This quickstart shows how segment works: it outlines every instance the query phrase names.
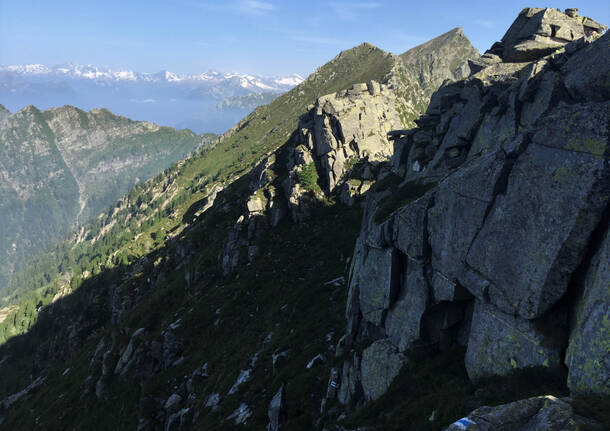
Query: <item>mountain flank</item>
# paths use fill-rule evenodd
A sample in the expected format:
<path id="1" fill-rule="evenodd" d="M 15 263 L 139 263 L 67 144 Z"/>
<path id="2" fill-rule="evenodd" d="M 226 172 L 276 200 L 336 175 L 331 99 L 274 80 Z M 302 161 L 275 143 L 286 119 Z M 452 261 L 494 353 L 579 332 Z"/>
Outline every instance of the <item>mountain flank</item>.
<path id="1" fill-rule="evenodd" d="M 137 122 L 115 115 L 104 109 L 96 109 L 86 112 L 70 106 L 40 111 L 32 105 L 12 114 L 3 108 L 0 123 L 0 171 L 3 179 L 0 185 L 0 215 L 3 221 L 0 238 L 0 289 L 3 297 L 15 291 L 9 285 L 9 280 L 16 270 L 23 268 L 28 259 L 44 250 L 76 227 L 100 213 L 134 185 L 151 177 L 210 142 L 214 135 L 199 136 L 187 130 L 180 131 L 146 122 Z"/>
<path id="2" fill-rule="evenodd" d="M 96 223 L 82 228 L 91 241 L 70 240 L 36 262 L 57 268 L 42 289 L 35 290 L 0 325 L 0 337 L 7 340 L 0 348 L 0 427 L 34 429 L 238 430 L 243 429 L 344 431 L 349 430 L 553 430 L 606 429 L 609 402 L 606 317 L 609 311 L 607 237 L 610 170 L 608 163 L 608 37 L 603 26 L 570 10 L 524 9 L 501 42 L 479 57 L 458 28 L 405 54 L 406 61 L 365 43 L 340 54 L 298 86 L 245 118 L 214 144 L 133 189 Z M 31 286 L 35 265 L 20 280 Z"/>
<path id="3" fill-rule="evenodd" d="M 318 182 L 317 164 L 350 150 L 353 154 L 348 165 L 370 156 L 372 167 L 392 154 L 386 131 L 410 125 L 424 110 L 423 90 L 411 95 L 404 88 L 419 88 L 419 82 L 409 82 L 400 59 L 366 43 L 337 56 L 296 88 L 257 109 L 216 142 L 148 182 L 140 184 L 93 224 L 86 225 L 72 240 L 39 257 L 15 278 L 30 293 L 0 326 L 0 337 L 11 340 L 3 346 L 3 394 L 21 392 L 30 373 L 53 368 L 57 364 L 91 354 L 90 345 L 99 352 L 109 351 L 106 361 L 114 361 L 124 339 L 115 329 L 126 324 L 124 335 L 130 338 L 132 327 L 144 325 L 141 352 L 148 351 L 149 341 L 186 311 L 183 307 L 192 302 L 194 323 L 204 316 L 223 316 L 216 325 L 206 323 L 207 339 L 228 341 L 210 350 L 184 344 L 184 329 L 200 332 L 204 326 L 177 322 L 166 340 L 176 340 L 150 374 L 141 374 L 144 393 L 130 390 L 119 396 L 134 407 L 112 416 L 103 413 L 116 399 L 116 378 L 97 376 L 98 359 L 94 360 L 95 373 L 88 379 L 86 401 L 93 413 L 84 417 L 65 416 L 51 420 L 52 411 L 42 407 L 45 426 L 62 428 L 75 418 L 78 426 L 132 427 L 139 421 L 139 402 L 146 404 L 142 427 L 161 427 L 181 421 L 179 413 L 155 418 L 164 390 L 153 389 L 161 376 L 178 370 L 172 363 L 199 368 L 196 379 L 208 373 L 201 366 L 222 370 L 205 393 L 212 409 L 198 418 L 201 427 L 225 426 L 219 416 L 228 416 L 239 409 L 234 373 L 239 369 L 256 379 L 284 379 L 278 374 L 264 371 L 270 363 L 251 359 L 260 348 L 258 335 L 264 332 L 261 356 L 293 339 L 291 352 L 279 349 L 273 366 L 290 376 L 297 363 L 307 364 L 328 343 L 343 325 L 340 311 L 344 306 L 340 277 L 358 231 L 360 212 L 356 190 L 349 206 L 333 203 L 335 186 Z M 332 154 L 319 158 L 316 143 L 303 150 L 317 161 L 302 162 L 293 158 L 303 139 L 332 135 L 331 121 L 344 120 L 346 135 L 333 143 Z M 296 393 L 290 383 L 286 395 L 292 400 L 313 395 L 318 400 L 323 380 L 314 360 Z M 255 198 L 262 199 L 277 190 L 277 223 L 267 222 Z M 246 421 L 254 410 L 257 423 L 266 422 L 267 401 L 263 398 L 236 414 L 236 421 Z M 347 113 L 331 118 L 322 112 L 318 132 L 311 124 L 326 96 Z M 317 408 L 312 404 L 302 411 L 296 404 L 291 423 L 308 429 Z M 334 165 L 326 172 L 335 183 L 348 184 L 345 171 Z M 249 331 L 248 341 L 230 335 L 249 326 L 247 318 L 255 313 L 260 317 Z M 251 280 L 259 279 L 267 293 L 251 302 Z M 288 214 L 300 215 L 300 208 L 319 222 L 294 224 Z M 297 339 L 290 326 L 274 327 L 281 314 L 299 327 Z M 79 386 L 84 378 L 77 363 L 67 374 Z M 118 369 L 127 376 L 135 370 L 128 354 Z M 253 273 L 235 278 L 235 273 L 225 280 L 223 273 L 247 268 Z M 48 377 L 35 383 L 25 394 L 50 386 Z M 305 205 L 288 206 L 285 189 Z M 244 239 L 241 226 L 251 226 L 252 237 Z M 235 268 L 232 262 L 247 263 L 250 254 L 252 264 Z M 260 243 L 230 245 L 257 238 Z M 9 364 L 11 357 L 20 359 L 17 368 Z M 285 253 L 287 244 L 301 253 Z M 298 123 L 309 124 L 310 130 L 300 130 Z M 43 267 L 51 279 L 39 276 Z M 225 401 L 224 388 L 233 394 Z M 26 414 L 24 425 L 35 419 Z M 303 307 L 287 306 L 297 300 Z M 276 166 L 267 170 L 270 158 Z M 400 114 L 393 106 L 401 104 Z M 289 168 L 287 156 L 294 160 Z"/>

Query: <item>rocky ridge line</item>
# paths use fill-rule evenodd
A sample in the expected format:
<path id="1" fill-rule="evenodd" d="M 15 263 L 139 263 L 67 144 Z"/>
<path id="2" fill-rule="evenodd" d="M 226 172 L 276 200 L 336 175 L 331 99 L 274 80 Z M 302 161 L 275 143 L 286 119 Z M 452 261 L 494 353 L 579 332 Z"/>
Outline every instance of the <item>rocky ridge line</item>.
<path id="1" fill-rule="evenodd" d="M 375 400 L 385 392 L 412 352 L 443 350 L 454 344 L 466 346 L 466 368 L 472 381 L 531 367 L 554 368 L 569 367 L 568 384 L 573 394 L 610 394 L 607 338 L 610 297 L 602 286 L 609 285 L 607 228 L 610 182 L 608 131 L 610 96 L 607 79 L 610 68 L 609 34 L 601 35 L 606 27 L 569 9 L 565 14 L 553 9 L 525 8 L 503 38 L 478 60 L 470 61 L 470 77 L 444 86 L 433 95 L 425 115 L 416 121 L 418 128 L 390 134 L 395 139 L 391 175 L 398 186 L 369 193 L 362 227 L 350 269 L 347 331 L 336 351 L 348 359 L 330 376 L 330 383 L 339 389 L 328 392 L 344 405 Z"/>

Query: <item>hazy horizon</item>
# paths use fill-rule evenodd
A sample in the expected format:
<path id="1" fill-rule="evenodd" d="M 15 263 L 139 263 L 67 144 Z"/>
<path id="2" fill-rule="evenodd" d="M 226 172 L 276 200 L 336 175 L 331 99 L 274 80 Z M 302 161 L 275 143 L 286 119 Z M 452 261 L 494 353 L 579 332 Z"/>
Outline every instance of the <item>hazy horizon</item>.
<path id="1" fill-rule="evenodd" d="M 166 70 L 179 74 L 196 74 L 209 70 L 255 74 L 265 76 L 283 76 L 295 73 L 305 77 L 342 51 L 366 41 L 396 55 L 456 27 L 462 27 L 466 35 L 481 53 L 500 38 L 522 8 L 528 6 L 545 6 L 525 2 L 493 4 L 478 1 L 467 8 L 450 1 L 436 1 L 417 7 L 397 1 L 312 1 L 307 6 L 293 1 L 234 0 L 220 4 L 208 1 L 179 1 L 169 10 L 164 2 L 121 2 L 113 0 L 100 5 L 73 1 L 40 3 L 29 1 L 0 0 L 0 65 L 39 64 L 50 66 L 70 63 L 150 73 Z M 609 2 L 595 1 L 578 2 L 557 1 L 552 6 L 562 8 L 579 6 L 581 14 L 605 23 L 610 15 Z M 478 15 L 471 16 L 474 8 Z"/>

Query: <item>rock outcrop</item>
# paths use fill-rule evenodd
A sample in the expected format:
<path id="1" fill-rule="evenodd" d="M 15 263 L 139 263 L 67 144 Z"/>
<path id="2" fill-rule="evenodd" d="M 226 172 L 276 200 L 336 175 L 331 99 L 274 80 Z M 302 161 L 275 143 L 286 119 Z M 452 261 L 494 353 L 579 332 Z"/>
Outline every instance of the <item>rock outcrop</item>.
<path id="1" fill-rule="evenodd" d="M 583 429 L 602 430 L 601 425 L 591 420 L 581 417 L 574 413 L 572 406 L 568 402 L 552 396 L 540 396 L 494 407 L 484 406 L 473 411 L 468 416 L 457 421 L 446 429 L 446 431 L 459 431 L 463 430 L 476 431 L 520 431 L 524 430 L 533 431 L 575 431 Z"/>
<path id="2" fill-rule="evenodd" d="M 581 297 L 576 304 L 573 317 L 574 321 L 571 331 L 565 362 L 569 369 L 568 384 L 571 390 L 578 394 L 587 394 L 592 392 L 606 395 L 610 395 L 610 261 L 610 234 L 606 228 L 605 237 L 600 237 L 601 245 L 590 261 L 589 266 L 585 268 L 586 276 Z"/>
<path id="3" fill-rule="evenodd" d="M 342 348 L 349 352 L 338 391 L 340 402 L 353 401 L 364 388 L 364 399 L 377 399 L 400 369 L 395 355 L 426 349 L 444 349 L 455 343 L 466 346 L 466 368 L 472 381 L 530 367 L 559 368 L 564 362 L 570 370 L 569 385 L 574 392 L 608 393 L 608 302 L 607 239 L 607 221 L 610 198 L 608 65 L 610 34 L 600 35 L 606 27 L 588 18 L 549 9 L 524 9 L 502 40 L 482 57 L 471 62 L 468 78 L 444 85 L 433 95 L 426 113 L 416 121 L 418 128 L 389 133 L 395 144 L 390 173 L 380 166 L 382 180 L 369 192 L 361 232 L 352 258 L 346 314 L 348 322 Z M 356 346 L 372 343 L 395 353 L 380 361 L 393 371 L 371 392 L 366 350 L 360 355 Z M 581 292 L 577 307 L 565 299 Z M 583 64 L 600 66 L 585 72 Z"/>
<path id="4" fill-rule="evenodd" d="M 253 192 L 229 236 L 223 253 L 219 258 L 225 274 L 238 267 L 241 262 L 250 261 L 259 253 L 251 244 L 267 226 L 276 226 L 284 216 L 289 215 L 295 223 L 301 223 L 309 219 L 311 208 L 321 199 L 331 196 L 350 207 L 368 191 L 375 179 L 381 175 L 381 163 L 389 160 L 395 151 L 388 133 L 394 130 L 410 127 L 427 105 L 431 95 L 444 81 L 465 77 L 469 69 L 466 62 L 479 56 L 459 27 L 398 56 L 391 56 L 393 67 L 381 83 L 375 80 L 355 84 L 346 89 L 319 97 L 299 119 L 297 130 L 293 132 L 288 143 L 266 158 L 249 173 L 249 189 Z"/>
<path id="5" fill-rule="evenodd" d="M 550 54 L 534 45 L 530 61 L 515 62 L 491 52 L 464 65 L 462 54 L 470 56 L 472 48 L 457 29 L 398 58 L 366 44 L 340 54 L 299 86 L 244 119 L 213 148 L 174 169 L 161 182 L 150 182 L 134 191 L 134 201 L 106 214 L 106 224 L 130 220 L 123 245 L 86 249 L 85 263 L 98 253 L 113 266 L 89 277 L 66 296 L 37 312 L 41 316 L 29 332 L 0 348 L 3 397 L 27 386 L 29 372 L 48 376 L 29 402 L 25 396 L 1 414 L 6 426 L 36 428 L 38 415 L 64 428 L 90 426 L 120 399 L 124 407 L 107 418 L 111 428 L 136 427 L 139 431 L 223 428 L 362 430 L 398 428 L 441 428 L 482 404 L 515 398 L 511 385 L 533 375 L 548 384 L 550 369 L 566 367 L 573 396 L 605 394 L 608 386 L 607 316 L 609 171 L 607 70 L 591 69 L 591 65 L 608 65 L 608 35 L 597 38 L 600 26 L 571 12 L 560 15 L 540 9 L 546 23 L 521 31 L 513 45 L 539 43 L 543 27 L 558 16 L 557 28 L 582 26 L 584 37 L 570 41 L 549 35 L 559 46 Z M 580 424 L 578 401 L 546 397 L 478 409 L 453 425 L 507 429 L 561 429 Z M 154 203 L 168 210 L 158 218 L 136 206 L 166 194 L 177 196 Z M 343 303 L 346 299 L 347 331 L 340 339 Z M 25 351 L 35 366 L 25 369 L 19 356 Z M 525 12 L 521 20 L 536 20 L 537 12 Z M 86 417 L 76 414 L 84 404 L 89 409 Z M 354 254 L 349 254 L 361 226 Z M 487 379 L 509 373 L 509 379 Z M 349 411 L 371 402 L 371 408 Z"/>

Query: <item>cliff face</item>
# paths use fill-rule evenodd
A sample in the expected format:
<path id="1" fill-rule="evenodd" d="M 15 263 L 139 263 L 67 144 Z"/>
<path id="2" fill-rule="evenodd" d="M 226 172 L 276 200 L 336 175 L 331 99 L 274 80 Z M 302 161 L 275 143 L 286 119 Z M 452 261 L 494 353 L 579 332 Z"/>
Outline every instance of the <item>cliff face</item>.
<path id="1" fill-rule="evenodd" d="M 348 206 L 354 205 L 359 197 L 367 192 L 382 169 L 382 163 L 389 160 L 394 150 L 388 135 L 389 131 L 414 126 L 413 120 L 421 114 L 429 102 L 432 91 L 446 79 L 462 77 L 468 68 L 468 60 L 476 60 L 479 56 L 459 27 L 397 57 L 390 56 L 392 67 L 382 79 L 354 84 L 340 91 L 317 98 L 299 118 L 297 129 L 287 144 L 261 162 L 250 174 L 249 188 L 253 193 L 230 235 L 225 250 L 220 258 L 225 275 L 246 261 L 243 251 L 249 247 L 248 260 L 252 260 L 259 251 L 253 244 L 254 237 L 261 234 L 265 226 L 276 226 L 285 215 L 289 215 L 295 223 L 304 223 L 310 218 L 310 208 L 316 206 L 321 199 L 335 199 Z M 333 62 L 352 55 L 349 51 L 339 55 Z M 361 50 L 366 44 L 353 49 Z"/>
<path id="2" fill-rule="evenodd" d="M 79 210 L 79 190 L 78 185 L 57 146 L 52 132 L 44 120 L 40 111 L 33 107 L 27 107 L 15 114 L 8 116 L 2 121 L 0 131 L 0 217 L 2 221 L 0 228 L 0 286 L 4 289 L 16 263 L 24 261 L 38 249 L 43 247 L 67 232 L 70 225 L 75 220 Z"/>
<path id="3" fill-rule="evenodd" d="M 209 137 L 198 136 L 187 130 L 179 131 L 145 122 L 136 122 L 101 109 L 85 112 L 70 106 L 55 108 L 42 112 L 31 105 L 13 114 L 4 111 L 0 120 L 0 217 L 3 221 L 0 233 L 0 288 L 4 288 L 3 296 L 12 293 L 7 283 L 15 268 L 22 267 L 34 255 L 64 236 L 73 228 L 99 213 L 137 183 L 155 175 L 209 141 Z"/>
<path id="4" fill-rule="evenodd" d="M 607 395 L 608 236 L 608 34 L 598 39 L 602 27 L 589 19 L 542 9 L 525 9 L 518 18 L 521 30 L 479 58 L 456 29 L 397 58 L 366 43 L 340 54 L 297 87 L 249 115 L 213 146 L 168 170 L 162 179 L 142 184 L 104 216 L 102 226 L 85 227 L 96 240 L 67 247 L 78 251 L 79 261 L 68 268 L 79 276 L 59 271 L 45 288 L 56 296 L 44 304 L 30 330 L 0 346 L 0 422 L 10 427 L 57 429 L 89 428 L 155 430 L 221 429 L 364 430 L 440 429 L 477 407 L 449 429 L 565 430 L 596 424 L 579 416 L 578 398 L 586 392 Z M 0 325 L 0 336 L 13 328 L 4 324 L 28 312 L 27 303 Z M 521 44 L 518 62 L 503 50 Z M 549 397 L 565 395 L 569 383 L 574 399 Z"/>
<path id="5" fill-rule="evenodd" d="M 610 97 L 608 83 L 610 34 L 599 37 L 604 27 L 585 17 L 572 17 L 555 10 L 525 8 L 500 42 L 472 64 L 468 78 L 444 86 L 433 95 L 425 115 L 416 121 L 418 128 L 395 134 L 392 172 L 385 175 L 368 197 L 363 222 L 350 270 L 347 331 L 339 346 L 347 357 L 334 380 L 339 401 L 344 404 L 380 398 L 407 361 L 408 354 L 423 350 L 445 350 L 454 344 L 466 346 L 466 368 L 472 382 L 532 367 L 558 369 L 567 365 L 569 387 L 573 393 L 610 394 L 607 319 L 610 309 L 607 287 L 610 283 L 606 259 L 610 194 L 610 177 L 608 132 Z"/>

